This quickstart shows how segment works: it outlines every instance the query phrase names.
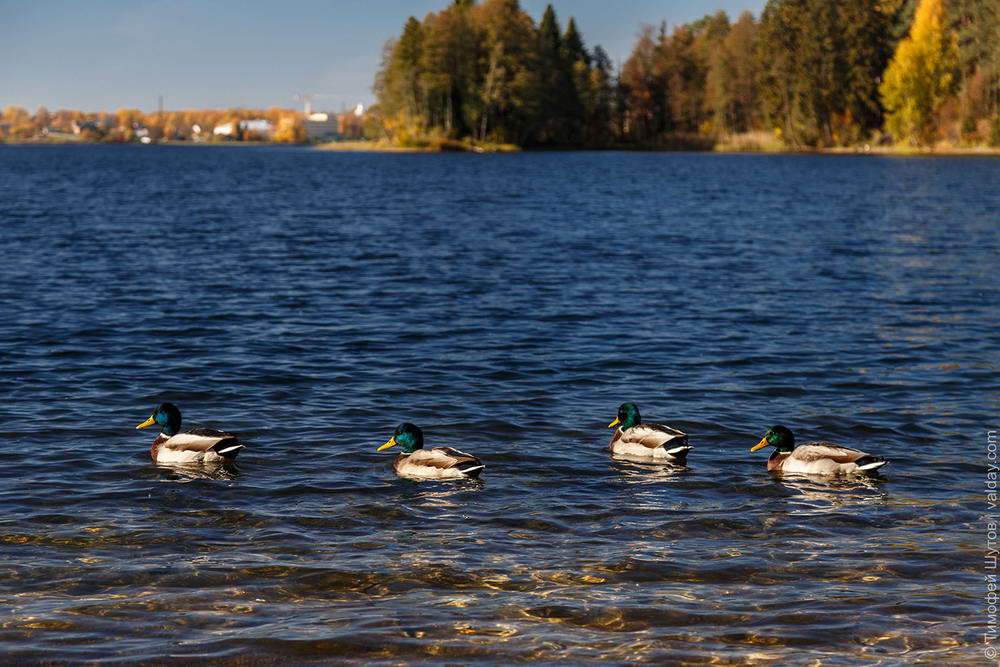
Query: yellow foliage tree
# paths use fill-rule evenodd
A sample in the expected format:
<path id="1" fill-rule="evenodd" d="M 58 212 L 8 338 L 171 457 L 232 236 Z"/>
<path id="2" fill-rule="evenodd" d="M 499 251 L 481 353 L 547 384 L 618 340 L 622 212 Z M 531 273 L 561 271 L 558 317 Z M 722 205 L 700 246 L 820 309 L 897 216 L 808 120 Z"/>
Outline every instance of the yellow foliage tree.
<path id="1" fill-rule="evenodd" d="M 8 106 L 4 112 L 2 117 L 3 121 L 12 125 L 26 124 L 30 122 L 31 117 L 27 110 L 22 107 L 16 106 Z"/>
<path id="2" fill-rule="evenodd" d="M 284 115 L 277 116 L 276 128 L 273 137 L 273 141 L 277 143 L 305 143 L 306 139 L 304 126 L 301 117 L 296 113 L 289 113 L 281 110 Z"/>
<path id="3" fill-rule="evenodd" d="M 909 35 L 901 41 L 885 73 L 880 91 L 886 111 L 885 125 L 897 141 L 905 139 L 917 145 L 926 145 L 932 142 L 935 132 L 934 113 L 954 88 L 958 61 L 957 37 L 945 24 L 946 14 L 942 0 L 921 0 Z"/>

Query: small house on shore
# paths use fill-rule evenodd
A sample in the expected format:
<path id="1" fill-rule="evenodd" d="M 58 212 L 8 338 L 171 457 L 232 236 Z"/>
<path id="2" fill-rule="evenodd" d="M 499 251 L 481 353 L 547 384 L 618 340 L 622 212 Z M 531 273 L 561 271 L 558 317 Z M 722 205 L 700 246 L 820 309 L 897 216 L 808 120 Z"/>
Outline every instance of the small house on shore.
<path id="1" fill-rule="evenodd" d="M 304 121 L 304 126 L 307 140 L 311 142 L 316 141 L 335 141 L 340 139 L 339 121 L 335 114 L 321 112 L 319 113 L 311 113 L 307 115 Z"/>

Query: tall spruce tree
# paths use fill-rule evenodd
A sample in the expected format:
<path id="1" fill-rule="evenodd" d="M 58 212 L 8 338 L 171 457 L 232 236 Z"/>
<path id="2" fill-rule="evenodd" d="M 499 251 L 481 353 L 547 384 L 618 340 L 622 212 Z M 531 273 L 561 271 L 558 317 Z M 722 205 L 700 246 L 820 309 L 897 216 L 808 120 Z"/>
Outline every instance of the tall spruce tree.
<path id="1" fill-rule="evenodd" d="M 539 65 L 548 80 L 542 91 L 541 105 L 543 117 L 539 119 L 538 131 L 535 140 L 539 143 L 549 145 L 564 145 L 570 143 L 575 137 L 576 120 L 572 100 L 575 95 L 571 71 L 563 53 L 559 22 L 551 3 L 546 8 L 538 27 Z"/>
<path id="2" fill-rule="evenodd" d="M 836 110 L 841 119 L 841 134 L 835 143 L 845 143 L 862 140 L 882 126 L 883 112 L 878 90 L 878 84 L 891 56 L 891 41 L 889 37 L 892 16 L 870 0 L 841 0 L 835 4 L 838 12 L 836 30 L 842 37 L 839 48 L 840 74 L 838 78 L 840 93 Z"/>
<path id="3" fill-rule="evenodd" d="M 600 45 L 595 45 L 592 54 L 592 65 L 589 71 L 588 85 L 583 97 L 585 123 L 584 144 L 590 147 L 604 147 L 612 145 L 617 137 L 616 126 L 614 122 L 616 82 L 610 57 Z"/>
<path id="4" fill-rule="evenodd" d="M 591 58 L 585 47 L 582 37 L 578 31 L 574 17 L 570 17 L 566 30 L 560 39 L 560 60 L 568 81 L 564 103 L 567 120 L 567 127 L 570 143 L 579 143 L 586 133 L 586 126 L 584 97 L 590 84 L 590 64 Z"/>

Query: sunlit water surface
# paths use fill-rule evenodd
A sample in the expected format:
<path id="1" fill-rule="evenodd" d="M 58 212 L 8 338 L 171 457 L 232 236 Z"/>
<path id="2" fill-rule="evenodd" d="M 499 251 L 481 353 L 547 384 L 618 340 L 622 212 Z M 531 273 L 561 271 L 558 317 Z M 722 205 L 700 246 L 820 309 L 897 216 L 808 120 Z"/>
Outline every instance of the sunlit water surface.
<path id="1" fill-rule="evenodd" d="M 997 428 L 1000 159 L 586 153 L 501 155 L 387 155 L 327 153 L 296 148 L 0 147 L 0 647 L 2 662 L 89 661 L 444 663 L 905 664 L 975 664 L 984 658 L 987 430 Z M 232 470 L 177 470 L 150 464 L 147 450 L 154 434 L 133 429 L 164 399 L 181 405 L 187 421 L 236 430 L 250 443 Z M 885 455 L 892 463 L 870 482 L 769 476 L 764 452 L 747 451 L 774 422 L 790 426 L 803 441 L 822 438 Z M 404 419 L 423 426 L 429 445 L 449 444 L 475 453 L 488 465 L 482 483 L 416 483 L 393 477 L 390 454 L 374 452 Z M 615 461 L 607 455 L 608 424 L 622 401 L 689 433 L 693 449 L 686 469 Z"/>

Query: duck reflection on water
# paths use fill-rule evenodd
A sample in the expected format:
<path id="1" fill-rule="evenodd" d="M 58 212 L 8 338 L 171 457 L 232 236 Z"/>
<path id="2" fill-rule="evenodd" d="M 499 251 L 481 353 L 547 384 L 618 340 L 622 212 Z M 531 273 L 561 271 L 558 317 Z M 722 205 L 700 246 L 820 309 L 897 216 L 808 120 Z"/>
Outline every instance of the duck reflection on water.
<path id="1" fill-rule="evenodd" d="M 236 464 L 229 461 L 215 464 L 180 464 L 158 463 L 153 466 L 156 471 L 160 481 L 169 482 L 188 482 L 198 480 L 207 480 L 224 481 L 236 479 L 242 474 Z"/>
<path id="2" fill-rule="evenodd" d="M 884 488 L 885 478 L 874 476 L 831 477 L 822 475 L 791 474 L 786 473 L 773 473 L 771 482 L 774 486 L 792 494 L 785 496 L 790 510 L 793 506 L 796 513 L 821 513 L 842 512 L 858 505 L 881 505 L 887 502 L 889 495 Z"/>

